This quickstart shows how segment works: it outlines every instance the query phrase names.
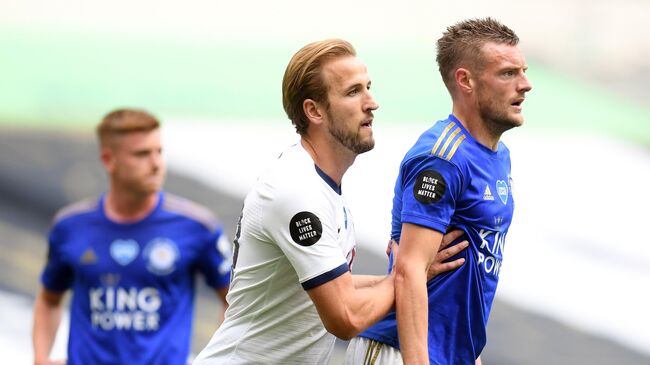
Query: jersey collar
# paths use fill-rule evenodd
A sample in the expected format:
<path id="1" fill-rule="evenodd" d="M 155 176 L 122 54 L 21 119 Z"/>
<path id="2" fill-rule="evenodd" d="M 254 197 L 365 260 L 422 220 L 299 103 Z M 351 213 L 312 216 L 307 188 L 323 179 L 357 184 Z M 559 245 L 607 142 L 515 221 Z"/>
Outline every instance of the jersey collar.
<path id="1" fill-rule="evenodd" d="M 342 193 L 341 187 L 337 185 L 337 183 L 321 169 L 315 164 L 314 165 L 315 169 L 318 174 L 338 195 L 341 195 Z"/>

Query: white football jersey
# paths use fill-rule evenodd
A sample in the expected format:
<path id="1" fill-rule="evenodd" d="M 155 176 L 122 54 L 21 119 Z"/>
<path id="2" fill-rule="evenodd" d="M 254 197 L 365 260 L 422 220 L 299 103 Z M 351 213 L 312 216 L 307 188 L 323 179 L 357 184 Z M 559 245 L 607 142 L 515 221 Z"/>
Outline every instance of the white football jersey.
<path id="1" fill-rule="evenodd" d="M 327 364 L 336 338 L 325 330 L 314 305 L 305 291 L 332 280 L 349 271 L 355 254 L 354 229 L 351 216 L 340 190 L 334 181 L 318 168 L 306 150 L 299 143 L 284 151 L 273 166 L 260 177 L 246 198 L 236 235 L 233 258 L 233 272 L 227 300 L 229 304 L 224 321 L 204 350 L 199 355 L 193 364 Z"/>

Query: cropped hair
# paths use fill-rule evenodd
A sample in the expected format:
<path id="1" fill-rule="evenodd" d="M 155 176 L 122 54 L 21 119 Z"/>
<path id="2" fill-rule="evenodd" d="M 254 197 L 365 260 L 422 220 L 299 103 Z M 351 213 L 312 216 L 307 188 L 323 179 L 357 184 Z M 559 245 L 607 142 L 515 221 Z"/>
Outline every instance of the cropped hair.
<path id="1" fill-rule="evenodd" d="M 454 84 L 454 72 L 460 67 L 466 66 L 478 68 L 482 67 L 482 49 L 485 44 L 491 42 L 499 44 L 506 44 L 514 46 L 518 44 L 519 39 L 513 30 L 502 24 L 493 18 L 488 17 L 486 18 L 468 19 L 457 23 L 447 28 L 440 39 L 437 42 L 437 54 L 436 58 L 442 78 L 448 90 L 451 91 Z"/>
<path id="2" fill-rule="evenodd" d="M 109 112 L 96 127 L 96 131 L 99 141 L 100 147 L 108 147 L 117 137 L 131 133 L 137 132 L 150 131 L 160 127 L 160 123 L 156 117 L 143 110 L 126 108 L 122 108 Z"/>

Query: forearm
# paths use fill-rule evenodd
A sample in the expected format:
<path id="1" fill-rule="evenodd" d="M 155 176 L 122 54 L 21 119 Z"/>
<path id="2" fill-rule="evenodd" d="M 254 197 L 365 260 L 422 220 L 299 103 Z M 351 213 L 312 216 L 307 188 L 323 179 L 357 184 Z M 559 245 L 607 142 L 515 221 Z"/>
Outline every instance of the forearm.
<path id="1" fill-rule="evenodd" d="M 393 306 L 395 296 L 393 275 L 386 276 L 370 285 L 359 288 L 355 288 L 354 280 L 350 274 L 346 274 L 336 279 L 308 291 L 308 293 L 315 304 L 323 323 L 328 331 L 341 339 L 348 340 L 355 336 L 385 316 Z M 360 283 L 368 284 L 374 281 L 361 279 Z"/>
<path id="2" fill-rule="evenodd" d="M 354 288 L 358 289 L 375 285 L 388 277 L 385 275 L 352 275 L 353 282 Z"/>
<path id="3" fill-rule="evenodd" d="M 394 275 L 387 276 L 377 276 L 373 278 L 368 276 L 369 280 L 364 283 L 369 284 L 356 289 L 355 298 L 357 299 L 355 315 L 361 322 L 360 327 L 360 332 L 366 329 L 384 317 L 394 306 L 395 302 Z"/>
<path id="4" fill-rule="evenodd" d="M 399 336 L 401 353 L 406 364 L 429 364 L 427 337 L 428 323 L 428 302 L 426 282 L 426 271 L 411 267 L 397 272 L 395 280 L 396 294 L 396 305 L 398 332 Z"/>
<path id="5" fill-rule="evenodd" d="M 34 355 L 34 364 L 47 363 L 49 356 L 51 350 L 55 339 L 56 333 L 60 323 L 63 310 L 61 303 L 49 303 L 40 296 L 38 296 L 35 302 L 34 311 L 33 331 L 32 335 Z"/>
<path id="6" fill-rule="evenodd" d="M 229 306 L 227 300 L 226 300 L 228 289 L 228 287 L 225 287 L 221 288 L 215 289 L 216 294 L 218 298 L 219 298 L 222 305 L 221 309 L 218 314 L 217 318 L 218 322 L 218 326 L 219 325 L 224 321 L 225 312 Z"/>

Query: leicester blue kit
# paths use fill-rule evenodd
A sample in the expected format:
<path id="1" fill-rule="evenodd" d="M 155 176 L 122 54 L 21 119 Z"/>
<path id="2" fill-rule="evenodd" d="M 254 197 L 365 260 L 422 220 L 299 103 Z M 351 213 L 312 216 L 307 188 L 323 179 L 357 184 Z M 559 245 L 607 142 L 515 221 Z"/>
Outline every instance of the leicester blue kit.
<path id="1" fill-rule="evenodd" d="M 394 192 L 391 237 L 398 241 L 403 223 L 417 224 L 443 233 L 452 228 L 462 229 L 466 234 L 456 242 L 467 239 L 471 246 L 452 259 L 464 257 L 466 261 L 460 268 L 437 276 L 427 283 L 429 306 L 428 333 L 429 356 L 431 364 L 473 364 L 486 344 L 486 327 L 501 268 L 505 238 L 511 222 L 514 207 L 509 152 L 503 143 L 499 143 L 497 151 L 493 151 L 477 142 L 454 116 L 450 115 L 448 119 L 438 122 L 421 136 L 402 161 Z M 360 335 L 399 348 L 399 344 L 395 311 L 391 311 L 385 318 Z"/>
<path id="2" fill-rule="evenodd" d="M 186 365 L 188 359 L 193 309 L 195 273 L 200 272 L 210 287 L 221 288 L 229 284 L 230 262 L 223 256 L 230 249 L 221 225 L 205 208 L 170 194 L 160 193 L 157 206 L 147 217 L 135 223 L 123 224 L 110 221 L 104 214 L 104 197 L 74 204 L 63 209 L 55 218 L 50 232 L 48 261 L 41 278 L 44 288 L 58 293 L 72 288 L 71 314 L 67 364 L 163 364 Z"/>

